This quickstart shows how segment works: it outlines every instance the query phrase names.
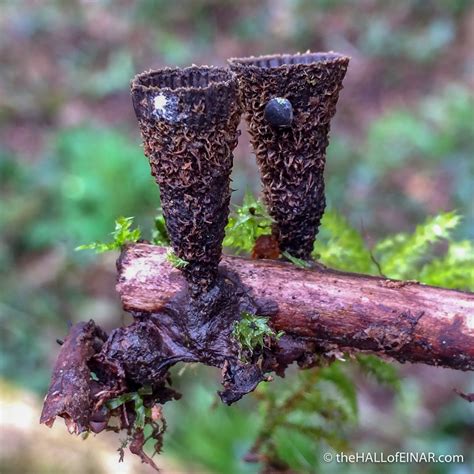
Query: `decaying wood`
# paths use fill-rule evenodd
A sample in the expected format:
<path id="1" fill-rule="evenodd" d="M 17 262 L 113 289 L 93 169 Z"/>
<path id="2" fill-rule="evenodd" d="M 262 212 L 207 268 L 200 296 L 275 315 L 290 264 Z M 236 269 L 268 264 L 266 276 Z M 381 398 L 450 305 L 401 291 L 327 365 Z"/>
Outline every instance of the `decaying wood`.
<path id="1" fill-rule="evenodd" d="M 239 281 L 257 304 L 261 315 L 269 315 L 275 328 L 298 340 L 314 342 L 327 353 L 333 351 L 368 351 L 403 362 L 422 363 L 464 370 L 474 370 L 474 294 L 432 287 L 410 282 L 396 282 L 382 278 L 339 272 L 327 269 L 301 269 L 289 263 L 270 260 L 252 260 L 224 255 L 220 269 L 226 277 Z M 185 290 L 186 282 L 180 271 L 175 269 L 165 258 L 166 249 L 146 244 L 136 244 L 125 249 L 118 263 L 118 290 L 125 310 L 135 315 L 159 314 L 166 310 L 175 295 Z"/>
<path id="2" fill-rule="evenodd" d="M 62 346 L 60 353 L 55 365 L 52 377 L 52 381 L 45 400 L 40 422 L 52 427 L 56 416 L 63 417 L 70 432 L 78 434 L 84 431 L 88 427 L 91 414 L 90 370 L 86 364 L 100 348 L 106 338 L 106 334 L 91 321 L 87 322 L 81 322 L 72 327 Z"/>
<path id="3" fill-rule="evenodd" d="M 135 322 L 125 327 L 120 327 L 107 334 L 92 321 L 77 324 L 71 328 L 61 348 L 43 408 L 41 422 L 51 426 L 57 416 L 64 418 L 70 433 L 113 431 L 126 431 L 130 450 L 151 466 L 156 467 L 144 450 L 146 439 L 142 426 L 144 422 L 151 426 L 156 452 L 160 452 L 166 422 L 149 414 L 138 425 L 138 412 L 132 399 L 117 404 L 117 397 L 139 393 L 142 405 L 151 413 L 165 403 L 180 396 L 171 386 L 169 368 L 178 362 L 198 362 L 221 369 L 223 390 L 219 392 L 222 402 L 232 404 L 250 392 L 272 372 L 282 375 L 289 364 L 296 362 L 302 368 L 320 364 L 322 358 L 332 359 L 346 352 L 368 351 L 403 362 L 419 362 L 462 370 L 474 370 L 474 294 L 425 286 L 412 282 L 397 282 L 380 278 L 339 272 L 323 268 L 301 269 L 291 264 L 274 260 L 252 260 L 227 256 L 223 257 L 216 283 L 209 291 L 196 296 L 190 291 L 185 277 L 167 261 L 165 248 L 141 243 L 125 247 L 117 263 L 118 277 L 117 289 L 122 299 L 124 309 L 133 315 Z M 284 331 L 283 337 L 266 340 L 265 347 L 251 351 L 241 358 L 237 342 L 232 335 L 234 324 L 244 311 L 269 317 L 275 329 Z M 473 394 L 460 394 L 470 402 Z"/>

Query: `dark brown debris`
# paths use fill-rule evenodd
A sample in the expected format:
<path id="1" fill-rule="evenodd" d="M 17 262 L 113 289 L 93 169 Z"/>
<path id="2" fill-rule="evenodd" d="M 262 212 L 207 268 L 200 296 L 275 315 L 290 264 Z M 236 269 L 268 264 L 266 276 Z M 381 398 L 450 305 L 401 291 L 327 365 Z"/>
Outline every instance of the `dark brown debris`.
<path id="1" fill-rule="evenodd" d="M 87 322 L 80 322 L 72 327 L 62 346 L 53 371 L 51 384 L 44 402 L 40 422 L 52 427 L 56 416 L 63 417 L 70 433 L 78 434 L 87 430 L 92 409 L 91 382 L 91 372 L 88 366 L 89 361 L 100 349 L 107 335 L 91 321 Z"/>

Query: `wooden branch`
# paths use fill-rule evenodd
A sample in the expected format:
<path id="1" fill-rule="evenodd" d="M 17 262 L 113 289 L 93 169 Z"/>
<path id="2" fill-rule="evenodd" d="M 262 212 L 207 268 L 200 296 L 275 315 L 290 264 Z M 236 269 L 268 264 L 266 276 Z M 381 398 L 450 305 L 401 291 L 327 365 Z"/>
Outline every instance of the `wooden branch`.
<path id="1" fill-rule="evenodd" d="M 252 260 L 224 255 L 221 265 L 227 277 L 238 279 L 258 304 L 261 314 L 271 314 L 274 327 L 295 338 L 314 341 L 326 350 L 355 351 L 368 351 L 393 358 L 401 362 L 418 362 L 464 370 L 474 370 L 474 294 L 422 285 L 417 283 L 396 281 L 356 274 L 344 273 L 326 269 L 300 269 L 289 263 L 271 260 Z M 180 271 L 172 267 L 165 257 L 166 249 L 146 244 L 136 244 L 126 248 L 118 262 L 118 277 L 117 288 L 125 310 L 137 314 L 159 313 L 165 310 L 172 298 L 186 288 L 186 282 Z"/>

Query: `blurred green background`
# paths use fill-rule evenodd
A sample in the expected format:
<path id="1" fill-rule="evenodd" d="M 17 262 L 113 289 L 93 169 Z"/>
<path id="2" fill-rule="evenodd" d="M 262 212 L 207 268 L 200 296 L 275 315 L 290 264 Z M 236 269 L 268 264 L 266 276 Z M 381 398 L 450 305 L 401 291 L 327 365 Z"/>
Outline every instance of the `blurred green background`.
<path id="1" fill-rule="evenodd" d="M 178 65 L 201 64 L 225 65 L 228 57 L 282 52 L 335 50 L 352 56 L 331 134 L 326 173 L 329 208 L 343 213 L 369 243 L 394 232 L 409 231 L 431 214 L 455 209 L 464 217 L 455 237 L 470 240 L 474 235 L 473 183 L 474 179 L 474 5 L 469 0 L 267 0 L 261 1 L 165 0 L 0 0 L 0 300 L 2 397 L 13 390 L 17 401 L 27 392 L 29 403 L 44 394 L 58 348 L 53 340 L 66 334 L 67 323 L 92 318 L 109 330 L 127 321 L 114 290 L 114 255 L 97 256 L 73 252 L 78 244 L 103 239 L 112 229 L 117 215 L 134 216 L 142 229 L 150 228 L 160 199 L 142 148 L 129 94 L 129 80 L 144 69 Z M 474 414 L 471 406 L 452 393 L 452 387 L 474 390 L 472 376 L 431 367 L 402 367 L 402 389 L 398 396 L 359 377 L 359 425 L 348 428 L 354 450 L 419 450 L 467 454 L 474 443 Z M 256 472 L 258 467 L 241 461 L 256 432 L 255 401 L 251 396 L 236 407 L 213 407 L 217 385 L 216 371 L 194 369 L 177 377 L 185 399 L 166 407 L 170 430 L 165 442 L 165 456 L 174 466 L 164 472 Z M 20 440 L 13 449 L 1 449 L 1 472 L 75 472 L 71 466 L 40 464 L 36 455 L 23 465 L 32 438 L 48 436 L 47 429 L 36 430 L 37 414 L 20 437 L 17 420 L 3 419 L 7 431 Z M 240 202 L 246 189 L 259 191 L 258 173 L 244 129 L 235 156 L 233 201 Z M 410 471 L 464 474 L 471 472 L 468 464 L 416 466 Z M 377 466 L 322 465 L 319 472 L 381 472 Z M 309 453 L 296 453 L 305 458 L 300 472 L 317 472 Z M 120 472 L 114 463 L 108 470 L 92 464 L 77 472 Z M 402 466 L 384 466 L 388 472 L 408 472 Z M 324 445 L 314 445 L 313 457 L 324 451 Z M 41 453 L 48 457 L 50 444 Z"/>

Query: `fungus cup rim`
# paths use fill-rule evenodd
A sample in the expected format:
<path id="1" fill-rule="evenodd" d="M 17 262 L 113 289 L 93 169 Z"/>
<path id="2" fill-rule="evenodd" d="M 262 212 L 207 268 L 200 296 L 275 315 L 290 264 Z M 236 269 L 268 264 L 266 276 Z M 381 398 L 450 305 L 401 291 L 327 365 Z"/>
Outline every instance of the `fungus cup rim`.
<path id="1" fill-rule="evenodd" d="M 324 52 L 312 52 L 308 51 L 304 53 L 286 54 L 275 54 L 256 56 L 228 58 L 228 62 L 232 70 L 241 69 L 249 69 L 262 71 L 265 70 L 279 71 L 290 68 L 306 68 L 321 65 L 335 64 L 339 63 L 344 64 L 348 64 L 351 58 L 346 55 L 332 51 Z M 277 64 L 270 63 L 276 60 Z"/>
<path id="2" fill-rule="evenodd" d="M 138 74 L 131 80 L 131 92 L 139 90 L 143 92 L 168 92 L 174 94 L 186 93 L 193 92 L 199 94 L 206 94 L 215 90 L 225 88 L 230 89 L 237 86 L 237 78 L 235 73 L 228 68 L 202 65 L 204 66 L 193 65 L 185 68 L 177 67 L 168 67 L 157 69 L 151 69 Z M 171 77 L 174 75 L 189 78 L 192 73 L 198 73 L 198 72 L 215 74 L 216 78 L 204 77 L 200 77 L 206 84 L 200 85 L 179 85 L 175 87 L 167 85 L 145 84 L 141 82 L 146 80 L 152 82 L 154 78 L 159 78 Z"/>

